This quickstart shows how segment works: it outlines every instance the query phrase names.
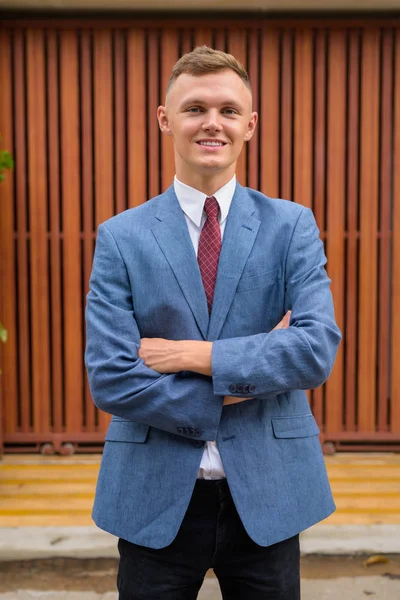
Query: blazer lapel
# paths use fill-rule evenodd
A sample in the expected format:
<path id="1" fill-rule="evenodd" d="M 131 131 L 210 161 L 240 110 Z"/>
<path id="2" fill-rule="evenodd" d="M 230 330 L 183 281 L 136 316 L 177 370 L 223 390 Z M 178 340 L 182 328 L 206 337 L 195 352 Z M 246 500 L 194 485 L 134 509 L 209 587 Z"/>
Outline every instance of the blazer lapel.
<path id="1" fill-rule="evenodd" d="M 166 258 L 192 311 L 193 315 L 205 340 L 209 322 L 209 317 L 206 297 L 195 253 L 183 212 L 176 197 L 173 187 L 172 185 L 164 194 L 165 198 L 156 215 L 156 224 L 151 228 L 155 238 Z"/>
<path id="2" fill-rule="evenodd" d="M 214 293 L 212 310 L 207 335 L 207 339 L 212 341 L 217 339 L 223 326 L 232 302 L 241 275 L 255 241 L 260 225 L 260 221 L 252 216 L 254 209 L 252 200 L 243 187 L 238 184 L 231 204 L 226 224 L 218 267 L 217 279 Z"/>

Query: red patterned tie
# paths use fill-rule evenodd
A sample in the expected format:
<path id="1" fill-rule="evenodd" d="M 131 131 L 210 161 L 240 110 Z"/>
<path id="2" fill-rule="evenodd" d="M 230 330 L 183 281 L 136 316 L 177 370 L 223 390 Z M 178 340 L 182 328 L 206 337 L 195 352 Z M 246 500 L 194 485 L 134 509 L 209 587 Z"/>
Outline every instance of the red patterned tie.
<path id="1" fill-rule="evenodd" d="M 199 241 L 198 252 L 198 262 L 206 295 L 209 312 L 211 312 L 214 290 L 217 276 L 218 264 L 221 247 L 221 231 L 218 219 L 219 210 L 219 206 L 215 197 L 209 197 L 205 199 L 204 210 L 207 216 L 207 219 L 202 229 Z"/>

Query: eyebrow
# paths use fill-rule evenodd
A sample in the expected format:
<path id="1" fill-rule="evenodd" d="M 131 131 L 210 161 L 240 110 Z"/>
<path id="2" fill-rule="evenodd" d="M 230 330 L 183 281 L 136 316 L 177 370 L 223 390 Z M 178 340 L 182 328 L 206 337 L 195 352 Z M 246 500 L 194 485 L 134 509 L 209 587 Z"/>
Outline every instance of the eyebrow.
<path id="1" fill-rule="evenodd" d="M 189 99 L 183 102 L 181 106 L 181 108 L 185 108 L 189 106 L 204 106 L 208 104 L 208 102 L 197 98 L 189 98 Z M 231 107 L 239 110 L 243 110 L 243 106 L 235 101 L 233 101 L 228 99 L 218 104 L 224 107 Z"/>

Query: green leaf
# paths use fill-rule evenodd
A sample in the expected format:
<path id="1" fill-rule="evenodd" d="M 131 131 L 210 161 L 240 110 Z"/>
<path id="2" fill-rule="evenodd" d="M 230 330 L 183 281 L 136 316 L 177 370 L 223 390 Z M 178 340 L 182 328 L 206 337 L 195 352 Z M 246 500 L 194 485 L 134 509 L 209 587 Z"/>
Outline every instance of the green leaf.
<path id="1" fill-rule="evenodd" d="M 0 340 L 4 343 L 6 343 L 8 334 L 7 331 L 1 322 L 0 323 Z"/>

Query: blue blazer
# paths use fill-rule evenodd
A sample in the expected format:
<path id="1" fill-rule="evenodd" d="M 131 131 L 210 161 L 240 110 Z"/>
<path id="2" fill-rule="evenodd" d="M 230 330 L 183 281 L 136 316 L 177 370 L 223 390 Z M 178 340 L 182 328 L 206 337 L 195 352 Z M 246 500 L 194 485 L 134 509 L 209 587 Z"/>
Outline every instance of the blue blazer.
<path id="1" fill-rule="evenodd" d="M 187 509 L 196 480 L 205 441 L 216 440 L 235 505 L 249 536 L 260 545 L 270 545 L 292 536 L 328 516 L 335 509 L 318 437 L 319 429 L 313 417 L 304 390 L 320 386 L 330 374 L 341 337 L 335 319 L 323 247 L 312 211 L 298 204 L 271 198 L 237 184 L 226 224 L 211 315 L 209 316 L 201 277 L 186 222 L 173 188 L 144 204 L 113 217 L 99 227 L 86 311 L 87 343 L 85 356 L 92 396 L 97 407 L 113 415 L 105 439 L 93 513 L 94 522 L 101 528 L 131 542 L 153 548 L 165 547 L 174 540 Z M 161 374 L 145 366 L 137 354 L 141 337 L 154 337 L 213 341 L 212 378 L 191 372 Z M 271 331 L 289 309 L 293 310 L 289 329 Z M 223 407 L 224 395 L 255 398 L 246 402 Z"/>

